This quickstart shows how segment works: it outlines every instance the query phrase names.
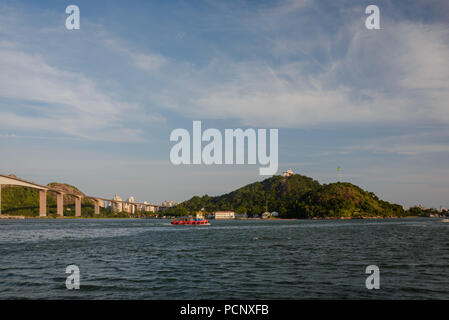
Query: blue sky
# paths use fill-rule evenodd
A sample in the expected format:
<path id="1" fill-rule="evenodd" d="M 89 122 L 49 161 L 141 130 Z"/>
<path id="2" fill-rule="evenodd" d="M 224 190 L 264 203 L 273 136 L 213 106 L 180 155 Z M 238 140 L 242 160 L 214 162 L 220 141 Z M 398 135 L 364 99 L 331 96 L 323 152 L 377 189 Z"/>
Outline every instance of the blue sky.
<path id="1" fill-rule="evenodd" d="M 2 1 L 0 5 L 0 144 L 2 152 L 0 172 L 43 183 L 56 181 L 74 184 L 87 194 L 110 197 L 117 192 L 123 199 L 133 194 L 138 201 L 185 200 L 196 194 L 221 194 L 260 179 L 258 165 L 175 166 L 170 163 L 170 132 L 177 127 L 191 130 L 193 120 L 202 120 L 204 128 L 279 128 L 279 173 L 288 168 L 326 183 L 338 180 L 337 167 L 342 166 L 343 179 L 375 193 L 384 199 L 405 205 L 448 206 L 449 182 L 449 6 L 447 1 L 311 1 L 74 1 Z M 369 3 L 380 6 L 381 30 L 366 30 L 364 9 Z M 69 31 L 65 27 L 65 6 L 78 4 L 81 14 L 81 29 Z"/>

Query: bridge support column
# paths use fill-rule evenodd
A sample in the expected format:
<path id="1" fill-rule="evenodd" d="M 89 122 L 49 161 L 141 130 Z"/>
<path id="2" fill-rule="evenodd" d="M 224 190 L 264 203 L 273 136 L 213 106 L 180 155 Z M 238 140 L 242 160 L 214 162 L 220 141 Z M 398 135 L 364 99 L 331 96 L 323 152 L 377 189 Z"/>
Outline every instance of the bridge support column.
<path id="1" fill-rule="evenodd" d="M 47 212 L 46 212 L 47 207 L 46 200 L 46 190 L 40 190 L 39 193 L 39 200 L 40 198 L 39 205 L 40 209 L 39 210 L 39 216 L 44 217 L 42 216 L 47 216 Z"/>
<path id="2" fill-rule="evenodd" d="M 63 216 L 63 193 L 58 193 L 56 194 L 57 208 L 57 215 L 59 216 Z"/>
<path id="3" fill-rule="evenodd" d="M 1 189 L 2 185 L 0 183 L 0 216 L 1 214 Z"/>
<path id="4" fill-rule="evenodd" d="M 75 197 L 75 216 L 77 217 L 81 217 L 81 197 Z"/>
<path id="5" fill-rule="evenodd" d="M 99 200 L 95 199 L 94 202 L 94 213 L 95 215 L 99 215 L 100 211 Z"/>

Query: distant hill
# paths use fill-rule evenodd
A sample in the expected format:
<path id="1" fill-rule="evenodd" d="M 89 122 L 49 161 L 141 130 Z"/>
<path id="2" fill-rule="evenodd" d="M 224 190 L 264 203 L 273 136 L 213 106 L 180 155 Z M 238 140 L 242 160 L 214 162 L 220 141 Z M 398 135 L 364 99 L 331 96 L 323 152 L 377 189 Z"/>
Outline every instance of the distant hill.
<path id="1" fill-rule="evenodd" d="M 195 196 L 179 205 L 166 211 L 166 215 L 187 215 L 203 208 L 208 212 L 220 210 L 232 210 L 238 213 L 245 213 L 249 215 L 259 215 L 265 211 L 278 211 L 281 217 L 288 218 L 336 218 L 345 217 L 349 218 L 366 217 L 393 217 L 405 215 L 404 209 L 399 205 L 380 200 L 375 194 L 365 191 L 350 183 L 333 183 L 323 185 L 309 177 L 296 174 L 289 177 L 275 176 L 240 188 L 230 193 L 214 197 L 206 195 L 202 197 Z"/>
<path id="2" fill-rule="evenodd" d="M 349 183 L 331 183 L 322 186 L 316 190 L 308 192 L 299 198 L 292 210 L 286 215 L 291 217 L 310 218 L 345 217 L 349 218 L 364 217 L 389 217 L 404 216 L 405 212 L 402 206 L 381 200 L 373 193 L 365 191 L 359 187 Z"/>
<path id="3" fill-rule="evenodd" d="M 47 187 L 66 193 L 74 194 L 82 196 L 84 196 L 84 193 L 83 193 L 77 188 L 71 185 L 63 183 L 52 182 L 52 183 L 47 184 Z"/>

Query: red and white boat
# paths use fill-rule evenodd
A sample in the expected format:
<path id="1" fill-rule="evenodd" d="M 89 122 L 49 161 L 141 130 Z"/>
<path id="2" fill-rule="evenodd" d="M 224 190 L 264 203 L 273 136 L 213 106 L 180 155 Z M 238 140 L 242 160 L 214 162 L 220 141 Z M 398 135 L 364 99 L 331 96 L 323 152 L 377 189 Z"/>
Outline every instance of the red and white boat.
<path id="1" fill-rule="evenodd" d="M 210 225 L 210 222 L 203 217 L 202 213 L 197 213 L 195 218 L 184 218 L 172 220 L 171 223 L 173 225 Z"/>

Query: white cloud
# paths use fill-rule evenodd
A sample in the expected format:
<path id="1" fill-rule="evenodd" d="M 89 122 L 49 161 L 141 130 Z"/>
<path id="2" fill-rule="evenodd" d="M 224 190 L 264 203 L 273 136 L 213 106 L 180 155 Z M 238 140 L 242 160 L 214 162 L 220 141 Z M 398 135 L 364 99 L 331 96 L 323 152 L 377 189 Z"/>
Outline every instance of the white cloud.
<path id="1" fill-rule="evenodd" d="M 361 144 L 346 146 L 341 149 L 342 154 L 364 151 L 371 153 L 388 154 L 411 156 L 419 155 L 420 156 L 444 153 L 449 153 L 449 146 L 446 141 L 449 141 L 449 130 L 441 128 L 435 128 L 432 130 L 423 130 L 418 127 L 415 132 L 398 135 L 392 135 L 384 137 L 369 139 L 367 139 Z"/>
<path id="2" fill-rule="evenodd" d="M 121 115 L 135 109 L 134 105 L 125 102 L 121 102 L 111 93 L 106 93 L 98 89 L 96 82 L 80 73 L 69 72 L 52 66 L 42 57 L 38 55 L 26 53 L 10 45 L 6 46 L 0 46 L 0 97 L 9 101 L 19 101 L 12 105 L 19 108 L 18 110 L 13 107 L 3 107 L 0 113 L 0 123 L 3 128 L 17 128 L 29 130 L 33 129 L 91 139 L 128 141 L 139 139 L 139 130 L 123 128 L 120 119 Z M 29 109 L 35 110 L 38 114 L 26 114 Z M 10 102 L 3 103 L 9 106 Z"/>
<path id="3" fill-rule="evenodd" d="M 446 25 L 409 22 L 385 22 L 381 31 L 367 31 L 357 15 L 357 20 L 347 22 L 334 33 L 318 29 L 312 34 L 301 34 L 300 41 L 290 34 L 281 33 L 269 40 L 269 45 L 262 45 L 263 55 L 253 55 L 248 60 L 231 58 L 224 51 L 212 57 L 207 65 L 199 67 L 149 51 L 134 50 L 124 41 L 104 31 L 99 36 L 111 51 L 118 53 L 147 78 L 135 90 L 140 94 L 139 99 L 163 110 L 168 108 L 188 117 L 222 119 L 237 119 L 244 125 L 294 128 L 315 125 L 388 122 L 401 123 L 418 120 L 448 123 L 449 71 L 447 64 L 449 60 L 449 33 Z M 120 103 L 120 97 L 99 87 L 98 82 L 81 73 L 69 72 L 53 66 L 46 58 L 17 49 L 11 42 L 0 42 L 0 95 L 7 98 L 27 100 L 33 103 L 43 103 L 47 107 L 40 107 L 41 115 L 25 117 L 14 110 L 2 113 L 11 120 L 8 125 L 28 123 L 32 127 L 46 127 L 56 119 L 75 119 L 70 123 L 59 122 L 58 130 L 71 135 L 99 136 L 99 131 L 104 130 L 104 136 L 118 129 L 131 139 L 139 139 L 139 130 L 124 130 L 121 118 L 139 110 L 139 106 L 125 101 Z M 263 8 L 250 15 L 251 27 L 245 20 L 240 27 L 252 29 L 264 26 L 261 32 L 278 31 L 285 21 L 293 21 L 290 16 L 308 7 L 310 1 L 289 1 L 271 8 Z M 324 52 L 328 61 L 316 59 L 315 52 Z"/>
<path id="4" fill-rule="evenodd" d="M 365 150 L 374 153 L 383 153 L 405 155 L 420 155 L 432 153 L 449 153 L 449 145 L 442 143 L 435 143 L 431 144 L 427 143 L 415 143 L 417 144 L 397 145 L 398 144 L 392 145 L 383 144 L 385 145 L 373 144 L 366 144 L 362 146 L 358 146 L 346 148 L 345 150 L 352 151 L 356 150 L 357 151 Z"/>
<path id="5" fill-rule="evenodd" d="M 316 49 L 309 43 L 304 45 L 306 50 L 301 49 L 302 44 L 295 44 L 293 39 L 278 40 L 273 52 L 282 63 L 276 65 L 256 57 L 248 61 L 237 61 L 224 57 L 217 57 L 205 68 L 187 69 L 177 82 L 177 96 L 163 98 L 164 104 L 187 116 L 196 117 L 240 120 L 243 124 L 256 126 L 301 127 L 324 124 L 378 123 L 404 123 L 412 121 L 430 121 L 449 124 L 449 66 L 449 32 L 446 25 L 405 22 L 391 22 L 379 31 L 365 30 L 359 21 L 342 27 L 338 34 L 338 40 L 348 43 L 345 54 L 333 57 L 329 63 L 320 64 L 307 50 Z M 312 43 L 327 51 L 335 51 L 336 43 L 333 34 L 319 33 L 319 43 L 311 39 Z M 283 59 L 299 52 L 305 59 L 299 60 Z M 184 89 L 178 82 L 183 80 Z"/>
<path id="6" fill-rule="evenodd" d="M 148 71 L 152 71 L 158 69 L 162 67 L 166 64 L 166 59 L 161 55 L 154 54 L 150 55 L 146 54 L 131 54 L 131 57 L 135 65 L 143 70 Z"/>
<path id="7" fill-rule="evenodd" d="M 102 32 L 105 33 L 103 41 L 110 49 L 123 55 L 135 67 L 141 71 L 147 72 L 160 70 L 162 68 L 168 65 L 170 61 L 162 55 L 154 52 L 141 52 L 135 49 L 130 49 L 130 45 L 121 39 L 116 37 L 104 31 Z"/>

